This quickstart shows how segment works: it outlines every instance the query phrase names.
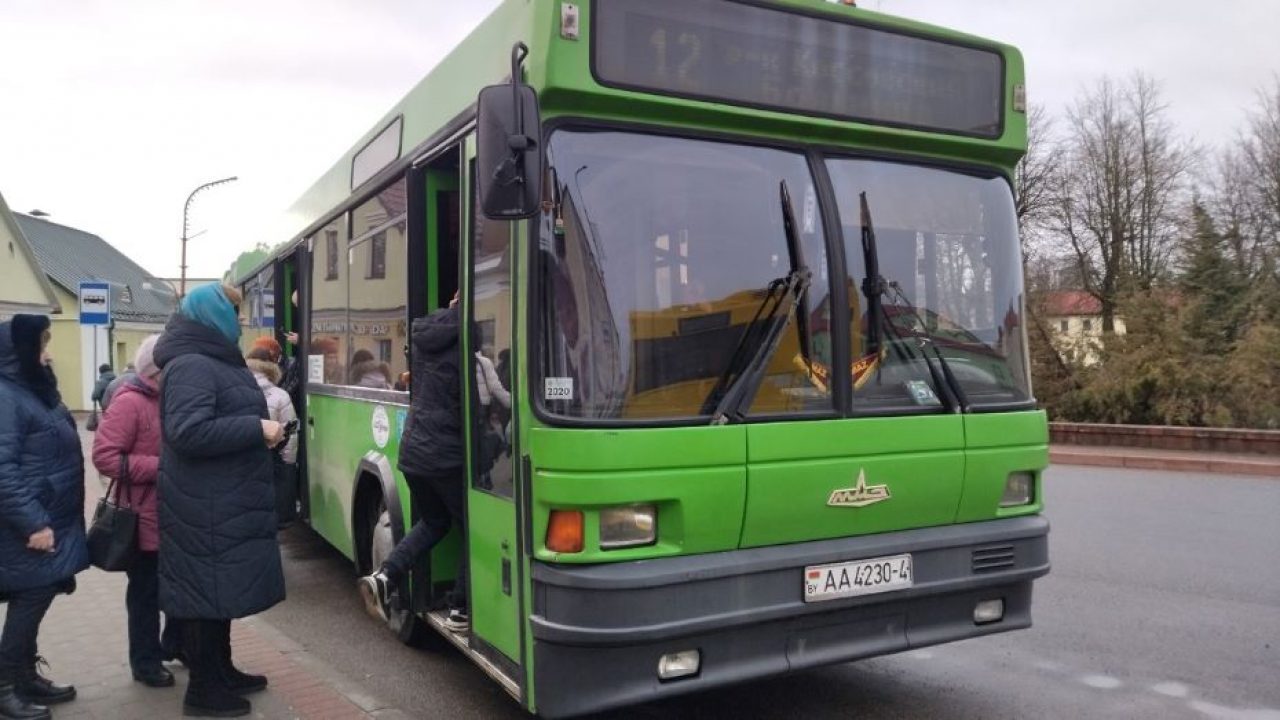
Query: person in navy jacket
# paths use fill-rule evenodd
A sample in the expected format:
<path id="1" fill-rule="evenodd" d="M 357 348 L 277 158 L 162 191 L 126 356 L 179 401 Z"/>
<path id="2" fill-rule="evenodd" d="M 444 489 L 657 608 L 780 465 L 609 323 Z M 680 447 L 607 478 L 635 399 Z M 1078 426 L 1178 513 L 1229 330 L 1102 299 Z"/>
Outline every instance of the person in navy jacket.
<path id="1" fill-rule="evenodd" d="M 50 322 L 46 316 L 20 315 L 0 325 L 0 596 L 9 602 L 0 641 L 0 717 L 15 720 L 33 720 L 51 717 L 46 705 L 73 700 L 76 688 L 56 685 L 39 674 L 37 639 L 40 625 L 56 594 L 74 591 L 74 576 L 90 564 L 85 539 L 83 454 L 74 420 L 61 400 L 47 352 Z"/>

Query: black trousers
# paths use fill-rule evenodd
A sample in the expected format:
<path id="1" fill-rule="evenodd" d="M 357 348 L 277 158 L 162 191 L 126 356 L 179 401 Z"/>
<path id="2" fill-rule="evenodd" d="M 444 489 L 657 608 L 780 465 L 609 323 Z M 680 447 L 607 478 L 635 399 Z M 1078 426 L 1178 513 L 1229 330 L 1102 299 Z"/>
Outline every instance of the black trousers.
<path id="1" fill-rule="evenodd" d="M 127 572 L 128 584 L 126 595 L 126 606 L 128 618 L 129 658 L 132 669 L 138 671 L 152 669 L 161 663 L 166 653 L 163 648 L 175 648 L 181 645 L 181 632 L 174 621 L 165 622 L 162 640 L 158 591 L 157 552 L 139 552 L 134 562 Z"/>
<path id="2" fill-rule="evenodd" d="M 410 474 L 405 475 L 414 503 L 421 515 L 408 534 L 396 547 L 384 563 L 385 570 L 397 582 L 406 575 L 416 560 L 428 552 L 445 537 L 452 526 L 456 526 L 461 534 L 462 544 L 454 588 L 448 600 L 450 607 L 467 608 L 467 574 L 468 564 L 466 522 L 464 503 L 465 481 L 460 471 L 454 474 L 433 476 Z"/>
<path id="3" fill-rule="evenodd" d="M 54 584 L 30 589 L 9 592 L 5 622 L 0 635 L 0 679 L 13 679 L 13 675 L 32 666 L 38 653 L 37 638 L 40 625 L 59 590 Z"/>

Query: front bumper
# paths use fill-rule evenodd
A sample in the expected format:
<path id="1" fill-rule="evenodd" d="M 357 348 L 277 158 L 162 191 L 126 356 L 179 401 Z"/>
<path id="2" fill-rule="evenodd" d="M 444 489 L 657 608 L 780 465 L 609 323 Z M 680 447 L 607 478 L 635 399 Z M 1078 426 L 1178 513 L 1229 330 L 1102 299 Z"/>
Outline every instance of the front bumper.
<path id="1" fill-rule="evenodd" d="M 666 559 L 581 567 L 533 563 L 534 611 L 530 621 L 534 640 L 535 700 L 538 712 L 545 717 L 563 717 L 667 697 L 760 677 L 1031 626 L 1031 581 L 1048 573 L 1047 522 L 1042 516 L 1029 517 Z M 801 599 L 804 566 L 912 553 L 915 585 L 904 591 L 807 604 Z M 695 648 L 701 651 L 702 665 L 699 675 L 668 682 L 659 681 L 656 672 L 661 655 Z M 1005 613 L 1002 621 L 976 626 L 971 615 L 978 600 L 1004 598 Z"/>

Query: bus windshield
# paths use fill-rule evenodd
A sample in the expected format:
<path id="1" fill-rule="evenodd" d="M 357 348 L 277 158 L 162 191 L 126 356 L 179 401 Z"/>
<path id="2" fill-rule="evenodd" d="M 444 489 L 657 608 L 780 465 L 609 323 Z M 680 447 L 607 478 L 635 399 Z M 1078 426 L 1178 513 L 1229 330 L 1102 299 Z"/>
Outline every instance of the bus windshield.
<path id="1" fill-rule="evenodd" d="M 832 159 L 827 162 L 843 227 L 850 287 L 859 291 L 852 333 L 856 409 L 904 405 L 930 406 L 939 404 L 939 388 L 934 388 L 919 340 L 927 341 L 943 355 L 972 408 L 1023 403 L 1030 399 L 1023 321 L 1022 269 L 1011 190 L 1005 180 L 928 167 L 866 159 Z M 860 292 L 867 273 L 859 198 L 864 191 L 873 217 L 880 274 L 890 287 L 881 298 L 881 318 L 868 317 L 868 299 Z M 872 339 L 877 331 L 883 342 L 878 351 Z"/>
<path id="2" fill-rule="evenodd" d="M 546 408 L 560 416 L 603 419 L 703 418 L 704 404 L 732 361 L 744 332 L 755 319 L 771 284 L 791 271 L 779 193 L 782 181 L 790 188 L 804 257 L 814 273 L 805 300 L 794 310 L 820 319 L 829 316 L 826 253 L 814 182 L 804 153 L 727 143 L 627 133 L 560 130 L 549 141 L 555 204 L 541 234 L 542 379 L 537 387 Z M 831 360 L 825 327 L 820 338 L 814 323 L 790 323 L 774 350 L 748 415 L 832 410 L 830 386 L 811 377 L 804 355 Z M 810 328 L 810 337 L 800 338 L 798 326 Z"/>
<path id="3" fill-rule="evenodd" d="M 707 417 L 706 403 L 751 328 L 771 284 L 791 272 L 778 187 L 783 181 L 790 189 L 798 237 L 812 280 L 796 310 L 806 322 L 790 322 L 768 361 L 747 416 L 830 415 L 834 410 L 831 383 L 834 361 L 830 276 L 827 241 L 815 180 L 803 151 L 626 132 L 561 129 L 553 134 L 548 146 L 552 211 L 544 214 L 539 243 L 537 400 L 552 415 L 585 420 L 690 420 Z M 1021 318 L 1021 273 L 1010 189 L 1002 180 L 881 161 L 830 159 L 827 166 L 834 183 L 845 244 L 855 409 L 881 413 L 945 411 L 921 339 L 941 352 L 972 407 L 1015 404 L 1029 399 Z M 869 357 L 867 300 L 860 290 L 866 271 L 860 240 L 858 193 L 866 190 L 875 218 L 882 276 L 900 288 L 882 299 L 880 350 Z"/>

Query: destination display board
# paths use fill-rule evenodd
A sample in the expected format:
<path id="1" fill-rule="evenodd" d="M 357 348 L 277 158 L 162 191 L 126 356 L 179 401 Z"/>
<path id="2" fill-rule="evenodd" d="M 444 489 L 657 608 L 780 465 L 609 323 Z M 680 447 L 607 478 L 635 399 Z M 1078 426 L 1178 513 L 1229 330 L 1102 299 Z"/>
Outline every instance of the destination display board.
<path id="1" fill-rule="evenodd" d="M 593 7 L 593 72 L 604 85 L 762 108 L 996 139 L 1002 131 L 1003 57 L 995 51 L 854 24 L 836 18 L 820 17 L 727 0 L 597 0 Z"/>

